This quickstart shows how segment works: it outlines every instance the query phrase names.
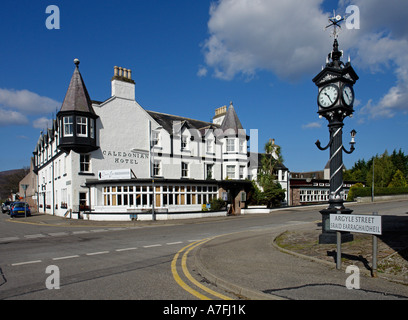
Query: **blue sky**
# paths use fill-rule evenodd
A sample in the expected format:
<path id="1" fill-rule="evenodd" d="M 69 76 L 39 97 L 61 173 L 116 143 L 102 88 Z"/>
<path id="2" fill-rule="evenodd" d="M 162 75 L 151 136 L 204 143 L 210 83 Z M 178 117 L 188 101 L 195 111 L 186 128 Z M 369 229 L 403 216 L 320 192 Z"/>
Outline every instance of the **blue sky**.
<path id="1" fill-rule="evenodd" d="M 333 12 L 344 14 L 348 5 L 356 5 L 360 11 L 360 29 L 349 30 L 343 26 L 338 42 L 345 55 L 344 62 L 350 54 L 352 64 L 360 78 L 355 87 L 357 101 L 353 118 L 345 118 L 343 143 L 348 149 L 349 133 L 353 128 L 357 131 L 356 150 L 352 155 L 344 154 L 345 166 L 350 167 L 359 159 L 368 159 L 374 155 L 401 149 L 408 155 L 408 27 L 406 23 L 407 0 L 335 1 L 311 0 L 140 0 L 100 1 L 57 0 L 52 2 L 40 0 L 3 1 L 0 16 L 1 42 L 0 47 L 0 140 L 3 151 L 0 160 L 0 171 L 29 166 L 29 160 L 41 132 L 60 108 L 75 66 L 72 61 L 77 58 L 81 61 L 80 70 L 92 99 L 102 101 L 110 97 L 110 81 L 115 65 L 132 69 L 132 77 L 136 82 L 136 100 L 146 109 L 203 120 L 211 121 L 215 109 L 232 101 L 244 128 L 258 130 L 260 148 L 272 137 L 281 147 L 286 166 L 292 171 L 309 171 L 323 169 L 329 157 L 328 151 L 319 151 L 314 144 L 318 138 L 324 145 L 330 140 L 326 120 L 317 118 L 317 89 L 311 79 L 320 72 L 334 40 L 324 28 Z M 48 5 L 57 5 L 60 11 L 60 30 L 48 30 L 45 23 L 50 14 L 45 12 Z"/>

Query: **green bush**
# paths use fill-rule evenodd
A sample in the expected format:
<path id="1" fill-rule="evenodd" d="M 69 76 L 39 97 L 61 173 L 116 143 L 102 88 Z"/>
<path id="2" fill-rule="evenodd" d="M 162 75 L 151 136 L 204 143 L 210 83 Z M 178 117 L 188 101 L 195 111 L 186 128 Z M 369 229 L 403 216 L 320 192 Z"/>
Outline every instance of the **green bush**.
<path id="1" fill-rule="evenodd" d="M 408 194 L 408 187 L 390 187 L 386 188 L 382 187 L 375 187 L 374 190 L 374 196 L 395 195 L 404 194 Z M 356 186 L 355 188 L 353 185 L 350 189 L 348 196 L 347 201 L 353 201 L 358 197 L 370 197 L 372 194 L 372 188 L 370 187 L 360 187 Z"/>

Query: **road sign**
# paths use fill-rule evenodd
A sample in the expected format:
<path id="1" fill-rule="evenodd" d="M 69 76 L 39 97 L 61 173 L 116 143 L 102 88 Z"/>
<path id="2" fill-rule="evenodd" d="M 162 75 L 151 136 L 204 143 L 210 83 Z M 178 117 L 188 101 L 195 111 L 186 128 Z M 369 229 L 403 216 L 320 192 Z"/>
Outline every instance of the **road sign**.
<path id="1" fill-rule="evenodd" d="M 382 223 L 381 216 L 371 215 L 361 215 L 339 214 L 330 214 L 330 230 L 342 231 L 371 234 L 380 235 L 382 234 Z"/>

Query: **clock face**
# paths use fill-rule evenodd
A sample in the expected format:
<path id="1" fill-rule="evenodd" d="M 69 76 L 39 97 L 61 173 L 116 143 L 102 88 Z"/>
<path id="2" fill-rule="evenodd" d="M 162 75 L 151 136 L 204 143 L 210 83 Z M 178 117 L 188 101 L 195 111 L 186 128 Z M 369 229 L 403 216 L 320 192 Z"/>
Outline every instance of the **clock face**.
<path id="1" fill-rule="evenodd" d="M 326 86 L 323 88 L 321 90 L 318 97 L 318 102 L 321 107 L 326 108 L 331 106 L 335 104 L 338 98 L 338 88 L 334 85 L 330 85 Z"/>
<path id="2" fill-rule="evenodd" d="M 346 85 L 343 89 L 343 101 L 344 101 L 346 105 L 351 106 L 353 104 L 354 100 L 354 95 L 353 90 L 350 86 Z"/>

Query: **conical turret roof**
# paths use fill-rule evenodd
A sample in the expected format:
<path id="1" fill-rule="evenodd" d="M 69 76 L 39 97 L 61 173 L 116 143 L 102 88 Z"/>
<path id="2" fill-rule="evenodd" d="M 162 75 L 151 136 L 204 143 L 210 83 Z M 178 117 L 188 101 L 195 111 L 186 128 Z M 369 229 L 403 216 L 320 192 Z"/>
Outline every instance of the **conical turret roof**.
<path id="1" fill-rule="evenodd" d="M 65 97 L 61 108 L 59 112 L 73 112 L 71 111 L 79 112 L 83 112 L 87 113 L 96 114 L 95 113 L 92 107 L 92 103 L 87 90 L 79 69 L 79 60 L 75 58 L 74 62 L 76 66 L 73 74 Z"/>
<path id="2" fill-rule="evenodd" d="M 242 125 L 237 115 L 233 106 L 232 102 L 231 102 L 221 126 L 222 131 L 224 132 L 234 130 L 232 131 L 236 134 L 240 133 L 238 131 L 243 129 Z"/>

